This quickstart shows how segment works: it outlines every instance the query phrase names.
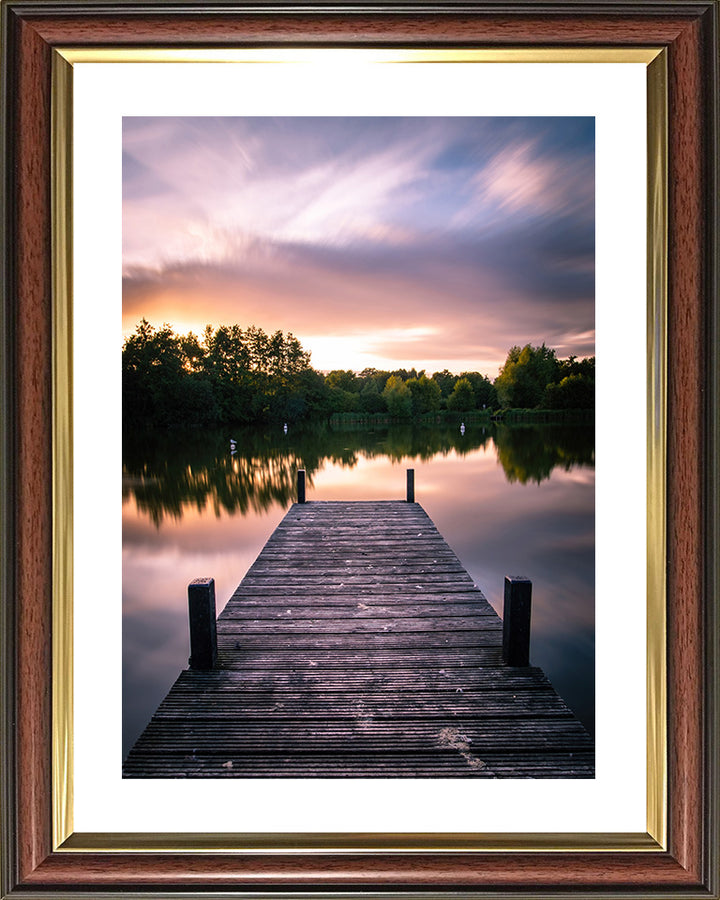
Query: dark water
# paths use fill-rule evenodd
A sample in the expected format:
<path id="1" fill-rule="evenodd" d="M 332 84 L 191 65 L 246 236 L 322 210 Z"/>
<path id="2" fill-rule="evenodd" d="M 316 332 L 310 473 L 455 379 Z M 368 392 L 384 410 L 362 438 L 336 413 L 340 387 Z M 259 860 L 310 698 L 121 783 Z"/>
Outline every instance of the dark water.
<path id="1" fill-rule="evenodd" d="M 187 583 L 197 577 L 214 576 L 219 613 L 293 500 L 297 467 L 307 471 L 308 499 L 405 499 L 405 468 L 415 467 L 416 497 L 496 610 L 501 612 L 504 574 L 524 574 L 533 581 L 531 663 L 542 667 L 562 697 L 590 731 L 594 733 L 594 434 L 590 426 L 471 426 L 462 436 L 458 426 L 430 428 L 395 427 L 373 431 L 316 430 L 283 434 L 282 430 L 209 432 L 190 430 L 137 435 L 123 443 L 123 757 L 133 744 L 182 668 L 188 664 Z M 230 454 L 230 438 L 237 440 L 237 454 Z"/>

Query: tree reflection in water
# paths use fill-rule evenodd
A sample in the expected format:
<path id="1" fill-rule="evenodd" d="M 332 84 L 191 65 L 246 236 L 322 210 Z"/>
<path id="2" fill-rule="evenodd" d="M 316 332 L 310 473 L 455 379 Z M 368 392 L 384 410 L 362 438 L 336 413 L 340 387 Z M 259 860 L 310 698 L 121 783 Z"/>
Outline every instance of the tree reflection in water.
<path id="1" fill-rule="evenodd" d="M 498 459 L 509 482 L 519 482 L 525 484 L 532 482 L 539 484 L 550 477 L 554 469 L 559 468 L 568 471 L 577 465 L 594 467 L 594 428 L 557 425 L 498 425 L 493 436 Z"/>
<path id="2" fill-rule="evenodd" d="M 316 474 L 328 465 L 354 469 L 360 460 L 385 457 L 394 462 L 413 459 L 425 462 L 452 454 L 461 458 L 492 443 L 508 482 L 539 483 L 549 478 L 554 469 L 594 465 L 594 428 L 556 425 L 468 426 L 463 435 L 455 425 L 429 428 L 401 426 L 372 430 L 333 430 L 329 428 L 308 429 L 287 435 L 246 429 L 233 431 L 191 429 L 136 433 L 124 436 L 123 501 L 133 498 L 140 513 L 147 515 L 158 528 L 165 519 L 181 520 L 184 511 L 193 508 L 201 512 L 240 514 L 265 511 L 275 504 L 286 507 L 294 500 L 297 468 L 305 468 L 309 490 Z M 231 438 L 236 442 L 235 453 L 231 453 Z"/>

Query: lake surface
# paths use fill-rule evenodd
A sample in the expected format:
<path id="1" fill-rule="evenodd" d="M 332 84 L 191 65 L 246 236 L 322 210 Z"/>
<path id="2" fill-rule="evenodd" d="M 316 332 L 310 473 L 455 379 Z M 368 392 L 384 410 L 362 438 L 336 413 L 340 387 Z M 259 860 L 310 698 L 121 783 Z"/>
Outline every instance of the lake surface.
<path id="1" fill-rule="evenodd" d="M 463 436 L 458 426 L 419 427 L 397 426 L 373 430 L 268 430 L 174 431 L 139 435 L 123 440 L 123 759 L 189 658 L 186 585 L 195 577 L 215 578 L 218 614 L 293 501 L 298 467 L 307 470 L 307 500 L 405 499 L 405 468 L 415 468 L 415 495 L 496 611 L 501 613 L 504 575 L 525 575 L 533 581 L 531 664 L 542 667 L 554 686 L 590 732 L 594 734 L 595 646 L 594 635 L 595 523 L 594 433 L 592 427 L 539 425 L 497 426 L 468 425 Z M 237 440 L 237 453 L 230 453 L 230 438 Z"/>

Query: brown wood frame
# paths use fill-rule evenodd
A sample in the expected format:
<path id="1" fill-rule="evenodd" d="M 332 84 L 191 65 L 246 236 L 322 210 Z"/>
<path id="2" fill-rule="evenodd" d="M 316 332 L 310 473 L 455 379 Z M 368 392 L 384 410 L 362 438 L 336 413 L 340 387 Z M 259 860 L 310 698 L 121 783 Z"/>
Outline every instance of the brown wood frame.
<path id="1" fill-rule="evenodd" d="M 3 531 L 2 678 L 6 709 L 1 724 L 4 750 L 0 778 L 3 837 L 2 896 L 169 895 L 184 891 L 213 896 L 257 896 L 262 892 L 359 895 L 425 894 L 547 896 L 570 892 L 577 896 L 718 896 L 717 699 L 717 463 L 717 248 L 718 0 L 576 2 L 394 3 L 280 5 L 232 3 L 86 2 L 6 0 L 2 8 L 3 69 L 2 136 L 5 166 L 2 192 L 3 266 Z M 51 416 L 50 62 L 53 46 L 99 46 L 171 45 L 479 47 L 522 46 L 661 46 L 668 50 L 669 130 L 668 485 L 668 562 L 669 847 L 668 852 L 360 854 L 265 854 L 53 853 L 51 841 L 50 675 L 51 669 L 51 474 L 46 455 Z"/>

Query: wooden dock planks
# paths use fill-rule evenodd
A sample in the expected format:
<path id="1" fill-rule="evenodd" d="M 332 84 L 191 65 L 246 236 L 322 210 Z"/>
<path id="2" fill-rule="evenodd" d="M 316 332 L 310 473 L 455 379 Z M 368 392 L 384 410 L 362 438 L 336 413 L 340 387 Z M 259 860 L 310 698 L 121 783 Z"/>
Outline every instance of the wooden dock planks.
<path id="1" fill-rule="evenodd" d="M 419 504 L 396 501 L 297 503 L 288 511 L 217 620 L 219 663 L 213 671 L 183 671 L 130 753 L 123 767 L 123 777 L 594 777 L 594 743 L 537 667 L 511 668 L 502 663 L 502 622 Z"/>

